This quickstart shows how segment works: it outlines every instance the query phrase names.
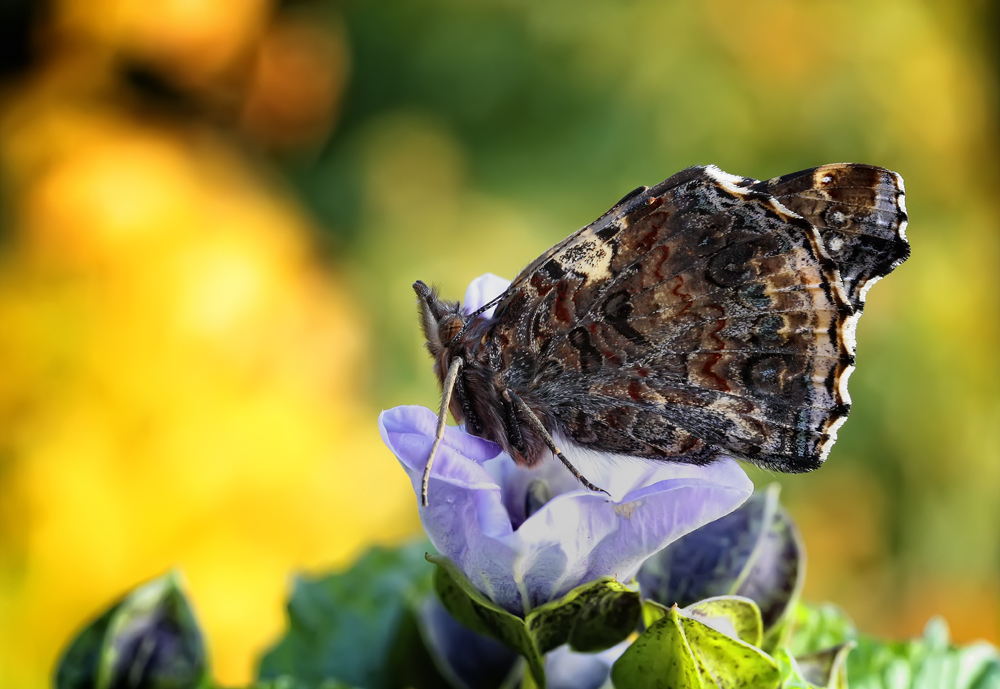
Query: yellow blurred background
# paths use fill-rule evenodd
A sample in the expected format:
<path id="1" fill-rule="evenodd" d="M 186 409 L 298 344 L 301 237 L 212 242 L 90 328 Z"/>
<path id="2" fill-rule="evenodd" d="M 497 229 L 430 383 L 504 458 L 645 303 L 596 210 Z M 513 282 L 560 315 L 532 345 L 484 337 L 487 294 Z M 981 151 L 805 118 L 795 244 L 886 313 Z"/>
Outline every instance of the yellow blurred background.
<path id="1" fill-rule="evenodd" d="M 419 529 L 409 486 L 375 430 L 377 410 L 402 403 L 436 404 L 437 390 L 418 332 L 410 283 L 421 277 L 458 299 L 471 278 L 486 271 L 512 277 L 525 263 L 639 184 L 653 184 L 687 165 L 713 162 L 733 173 L 764 178 L 827 162 L 864 161 L 898 170 L 906 178 L 913 258 L 873 291 L 859 330 L 859 368 L 850 382 L 855 409 L 827 466 L 813 475 L 780 478 L 810 554 L 806 596 L 842 604 L 868 632 L 913 635 L 932 614 L 945 614 L 957 640 L 1000 637 L 1000 403 L 997 175 L 997 18 L 987 3 L 915 1 L 632 3 L 385 1 L 9 0 L 0 6 L 0 687 L 44 687 L 61 648 L 80 625 L 125 591 L 175 565 L 183 570 L 209 642 L 216 679 L 232 686 L 252 679 L 256 655 L 282 632 L 284 599 L 292 572 L 343 567 L 369 544 L 397 542 Z"/>

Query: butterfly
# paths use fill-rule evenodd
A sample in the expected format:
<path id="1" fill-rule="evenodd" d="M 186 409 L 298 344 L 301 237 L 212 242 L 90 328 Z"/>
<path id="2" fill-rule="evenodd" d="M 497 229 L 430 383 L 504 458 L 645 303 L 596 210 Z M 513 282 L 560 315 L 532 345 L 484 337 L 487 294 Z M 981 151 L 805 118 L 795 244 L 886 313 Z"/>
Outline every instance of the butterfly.
<path id="1" fill-rule="evenodd" d="M 531 467 L 552 452 L 588 489 L 601 490 L 578 471 L 562 448 L 704 465 L 725 454 L 776 471 L 794 473 L 815 470 L 827 457 L 852 406 L 846 384 L 855 364 L 855 329 L 870 287 L 909 257 L 903 179 L 895 172 L 863 164 L 830 164 L 763 181 L 728 174 L 711 165 L 688 168 L 654 186 L 635 189 L 594 222 L 572 234 L 529 264 L 500 296 L 474 313 L 466 313 L 457 302 L 444 300 L 423 282 L 414 283 L 424 334 L 443 390 L 437 433 L 424 474 L 422 503 L 428 505 L 428 478 L 449 410 L 468 432 L 498 443 L 519 464 Z M 482 316 L 494 304 L 493 316 Z"/>

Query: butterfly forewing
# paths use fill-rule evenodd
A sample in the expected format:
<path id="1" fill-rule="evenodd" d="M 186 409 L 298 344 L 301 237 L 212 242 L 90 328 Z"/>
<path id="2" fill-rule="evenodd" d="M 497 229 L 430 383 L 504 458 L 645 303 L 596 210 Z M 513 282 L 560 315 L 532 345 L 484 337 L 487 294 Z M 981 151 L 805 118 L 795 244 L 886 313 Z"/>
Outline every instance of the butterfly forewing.
<path id="1" fill-rule="evenodd" d="M 784 205 L 816 226 L 822 236 L 827 253 L 837 264 L 845 291 L 855 311 L 862 310 L 866 288 L 890 272 L 908 257 L 910 249 L 904 233 L 907 221 L 903 182 L 899 174 L 877 167 L 858 164 L 831 164 L 756 183 L 751 188 L 773 195 Z"/>
<path id="2" fill-rule="evenodd" d="M 881 190 L 870 196 L 847 196 L 848 183 L 827 184 L 820 199 L 801 179 L 851 179 L 851 171 L 829 165 L 825 176 L 804 172 L 763 183 L 727 175 L 712 167 L 687 169 L 653 188 L 636 190 L 600 218 L 538 258 L 515 279 L 499 306 L 487 335 L 503 385 L 517 392 L 555 432 L 581 446 L 603 452 L 700 463 L 726 453 L 781 471 L 807 471 L 822 463 L 850 406 L 845 383 L 853 365 L 853 315 L 863 286 L 904 260 L 898 242 L 900 201 Z M 836 229 L 813 221 L 809 211 L 817 207 L 829 217 L 834 206 L 852 221 Z M 829 252 L 823 232 L 852 246 L 847 253 Z M 873 199 L 874 208 L 863 212 L 865 198 Z"/>

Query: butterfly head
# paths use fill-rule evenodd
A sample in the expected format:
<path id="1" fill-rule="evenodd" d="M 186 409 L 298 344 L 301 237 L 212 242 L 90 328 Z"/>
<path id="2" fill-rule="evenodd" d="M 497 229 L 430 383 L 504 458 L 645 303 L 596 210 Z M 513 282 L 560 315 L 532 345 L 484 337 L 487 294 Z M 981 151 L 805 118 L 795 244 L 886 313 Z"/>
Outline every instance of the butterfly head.
<path id="1" fill-rule="evenodd" d="M 413 286 L 418 298 L 422 325 L 428 348 L 433 357 L 438 360 L 443 352 L 448 348 L 453 339 L 461 333 L 466 323 L 467 317 L 462 311 L 459 303 L 440 299 L 434 290 L 421 281 L 416 281 Z"/>

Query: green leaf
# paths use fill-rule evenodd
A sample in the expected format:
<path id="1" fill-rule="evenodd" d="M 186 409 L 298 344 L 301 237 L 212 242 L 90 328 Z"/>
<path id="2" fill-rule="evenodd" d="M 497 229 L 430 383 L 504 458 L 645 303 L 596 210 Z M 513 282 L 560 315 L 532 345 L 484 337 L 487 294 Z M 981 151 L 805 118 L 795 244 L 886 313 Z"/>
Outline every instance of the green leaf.
<path id="1" fill-rule="evenodd" d="M 857 649 L 848 657 L 847 674 L 851 689 L 995 689 L 1000 687 L 1000 652 L 989 644 L 979 643 L 964 647 L 956 647 L 950 644 L 946 627 L 941 620 L 931 620 L 921 638 L 904 642 L 885 642 L 862 636 L 858 640 Z"/>
<path id="2" fill-rule="evenodd" d="M 274 682 L 283 677 L 290 678 L 309 689 L 342 683 L 372 689 L 394 689 L 405 685 L 418 689 L 445 685 L 419 636 L 413 610 L 419 600 L 431 592 L 431 571 L 423 557 L 430 545 L 422 542 L 395 549 L 376 548 L 370 551 L 347 571 L 317 578 L 297 577 L 288 606 L 288 628 L 284 637 L 260 659 L 259 680 Z"/>
<path id="3" fill-rule="evenodd" d="M 181 588 L 178 575 L 171 572 L 136 588 L 86 627 L 69 646 L 58 664 L 56 675 L 56 689 L 114 689 L 118 687 L 139 686 L 150 689 L 190 689 L 209 686 L 207 659 L 202 636 L 190 606 Z"/>
<path id="4" fill-rule="evenodd" d="M 846 665 L 849 652 L 856 646 L 857 633 L 850 618 L 836 606 L 829 604 L 814 606 L 799 603 L 790 617 L 789 626 L 791 631 L 789 645 L 785 650 L 790 656 L 794 656 L 797 667 L 801 670 L 802 677 L 816 686 L 843 689 L 847 686 Z"/>
<path id="5" fill-rule="evenodd" d="M 451 560 L 443 556 L 427 556 L 428 560 L 437 566 L 434 578 L 434 585 L 445 609 L 456 619 L 472 630 L 496 639 L 523 656 L 538 688 L 545 689 L 544 663 L 541 652 L 535 640 L 522 619 L 502 609 L 473 587 L 464 574 Z"/>
<path id="6" fill-rule="evenodd" d="M 535 682 L 534 676 L 531 672 L 527 672 L 522 675 L 519 689 L 539 689 L 539 687 L 545 685 L 540 685 Z"/>
<path id="7" fill-rule="evenodd" d="M 781 676 L 781 689 L 824 689 L 824 687 L 810 682 L 805 678 L 796 660 L 789 654 L 787 649 L 784 648 L 777 650 L 773 657 L 778 664 Z"/>
<path id="8" fill-rule="evenodd" d="M 103 648 L 106 631 L 119 604 L 116 604 L 81 630 L 64 652 L 57 665 L 55 684 L 56 689 L 94 689 Z"/>
<path id="9" fill-rule="evenodd" d="M 757 689 L 778 689 L 780 678 L 778 664 L 766 653 L 738 638 L 734 638 L 702 622 L 700 613 L 690 616 L 675 606 L 669 609 L 652 602 L 646 602 L 643 612 L 649 625 L 646 631 L 629 647 L 612 668 L 612 679 L 615 686 L 624 689 L 732 689 L 743 687 Z M 744 624 L 746 611 L 737 603 L 723 605 L 707 604 L 707 610 L 728 609 L 729 613 Z"/>
<path id="10" fill-rule="evenodd" d="M 681 616 L 680 621 L 699 666 L 706 687 L 730 688 L 743 687 L 756 689 L 777 688 L 781 679 L 777 665 L 772 658 L 759 649 L 695 620 Z"/>
<path id="11" fill-rule="evenodd" d="M 525 622 L 530 634 L 534 637 L 540 651 L 546 653 L 566 643 L 577 652 L 597 652 L 611 647 L 626 639 L 637 627 L 642 611 L 642 605 L 640 593 L 609 577 L 605 577 L 576 588 L 558 600 L 548 603 L 533 610 L 527 615 Z"/>
<path id="12" fill-rule="evenodd" d="M 651 608 L 647 619 L 654 620 L 640 637 L 631 644 L 612 667 L 611 677 L 614 686 L 620 689 L 705 689 L 698 663 L 680 622 L 681 617 L 676 607 L 668 609 L 647 602 L 644 608 Z"/>
<path id="13" fill-rule="evenodd" d="M 456 565 L 445 557 L 433 556 L 427 558 L 438 566 L 435 576 L 435 585 L 442 603 L 452 616 L 474 631 L 495 638 L 524 657 L 535 683 L 540 687 L 545 687 L 543 654 L 567 643 L 578 652 L 594 652 L 606 649 L 626 639 L 637 627 L 643 609 L 639 592 L 609 577 L 599 579 L 575 588 L 561 598 L 534 609 L 523 619 L 502 609 L 473 587 Z"/>
<path id="14" fill-rule="evenodd" d="M 781 670 L 782 682 L 782 689 L 847 689 L 846 661 L 850 651 L 855 646 L 854 642 L 848 642 L 838 646 L 811 654 L 793 658 L 787 648 L 780 649 L 773 655 Z"/>
<path id="15" fill-rule="evenodd" d="M 831 648 L 854 640 L 858 636 L 853 623 L 842 610 L 831 604 L 816 606 L 799 603 L 790 617 L 789 625 L 791 632 L 788 647 L 791 654 L 797 658 L 801 656 Z"/>
<path id="16" fill-rule="evenodd" d="M 857 644 L 853 641 L 849 641 L 830 648 L 799 656 L 796 660 L 804 678 L 816 685 L 829 689 L 847 689 L 847 659 L 851 651 Z"/>
<path id="17" fill-rule="evenodd" d="M 778 504 L 779 485 L 774 484 L 765 490 L 756 492 L 744 505 L 730 514 L 695 531 L 672 544 L 644 564 L 637 578 L 644 596 L 661 603 L 686 606 L 707 598 L 729 595 L 743 596 L 754 601 L 760 609 L 765 631 L 764 648 L 775 648 L 784 641 L 785 619 L 799 597 L 804 578 L 804 547 L 789 514 Z"/>
<path id="18" fill-rule="evenodd" d="M 285 675 L 265 680 L 260 680 L 249 687 L 248 689 L 312 689 L 309 685 L 292 677 L 284 676 Z M 358 689 L 335 680 L 327 680 L 314 689 Z"/>
<path id="19" fill-rule="evenodd" d="M 712 620 L 723 620 L 731 626 L 735 637 L 753 646 L 760 646 L 763 634 L 763 625 L 760 611 L 751 599 L 734 596 L 724 596 L 704 600 L 687 607 L 681 612 L 694 619 L 701 621 L 710 626 L 714 626 Z"/>

